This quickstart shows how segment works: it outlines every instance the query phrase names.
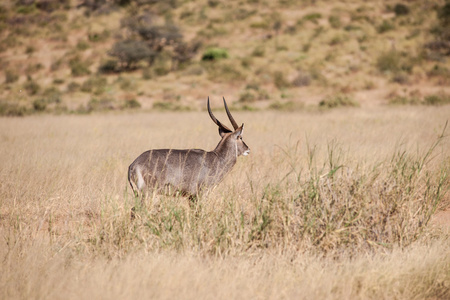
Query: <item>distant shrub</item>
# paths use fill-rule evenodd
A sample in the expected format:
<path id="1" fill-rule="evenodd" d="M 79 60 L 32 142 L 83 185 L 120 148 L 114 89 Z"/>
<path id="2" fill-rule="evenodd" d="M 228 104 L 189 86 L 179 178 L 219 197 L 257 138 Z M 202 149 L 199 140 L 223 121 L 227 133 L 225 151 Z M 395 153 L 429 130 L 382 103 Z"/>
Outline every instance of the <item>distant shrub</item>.
<path id="1" fill-rule="evenodd" d="M 38 112 L 45 111 L 45 110 L 47 106 L 47 101 L 46 103 L 45 99 L 37 99 L 33 101 L 33 109 Z"/>
<path id="2" fill-rule="evenodd" d="M 450 95 L 442 93 L 441 94 L 437 94 L 429 95 L 424 97 L 424 104 L 429 105 L 446 105 L 450 104 Z"/>
<path id="3" fill-rule="evenodd" d="M 0 100 L 0 115 L 3 116 L 23 116 L 27 113 L 27 109 L 23 106 L 16 103 L 5 102 L 2 100 Z"/>
<path id="4" fill-rule="evenodd" d="M 246 103 L 252 102 L 256 100 L 266 100 L 270 98 L 270 96 L 268 92 L 264 89 L 260 88 L 259 84 L 253 83 L 249 83 L 245 88 L 244 92 L 240 94 L 239 102 Z"/>
<path id="5" fill-rule="evenodd" d="M 126 69 L 130 69 L 134 68 L 139 61 L 144 60 L 153 60 L 156 54 L 153 50 L 148 47 L 146 43 L 142 41 L 129 40 L 127 41 L 120 41 L 115 43 L 113 47 L 108 54 L 118 59 L 120 63 L 122 68 Z"/>
<path id="6" fill-rule="evenodd" d="M 208 73 L 208 78 L 215 82 L 230 82 L 243 80 L 244 76 L 240 69 L 238 65 L 231 62 L 220 61 L 216 64 L 211 65 L 209 64 L 204 64 L 204 68 L 205 67 Z"/>
<path id="7" fill-rule="evenodd" d="M 45 67 L 40 63 L 37 63 L 33 64 L 28 64 L 26 69 L 25 70 L 26 73 L 28 74 L 32 74 L 37 72 L 38 71 L 43 69 Z"/>
<path id="8" fill-rule="evenodd" d="M 422 96 L 420 92 L 415 90 L 403 95 L 399 95 L 395 92 L 388 96 L 388 103 L 395 105 L 432 105 L 437 106 L 450 104 L 450 95 L 446 93 L 442 92 L 436 94 L 432 94 L 424 96 Z"/>
<path id="9" fill-rule="evenodd" d="M 331 15 L 328 19 L 329 22 L 331 27 L 336 29 L 341 27 L 342 25 L 342 23 L 340 17 L 337 15 Z"/>
<path id="10" fill-rule="evenodd" d="M 154 110 L 167 111 L 190 111 L 191 109 L 190 107 L 182 105 L 177 101 L 157 101 L 153 103 L 153 108 Z"/>
<path id="11" fill-rule="evenodd" d="M 66 81 L 64 79 L 56 78 L 53 80 L 53 83 L 59 85 L 64 83 Z"/>
<path id="12" fill-rule="evenodd" d="M 252 28 L 261 29 L 269 29 L 270 27 L 270 23 L 268 21 L 264 20 L 265 21 L 254 22 L 250 24 L 251 29 Z"/>
<path id="13" fill-rule="evenodd" d="M 94 42 L 102 42 L 107 40 L 110 36 L 110 32 L 106 29 L 101 32 L 90 32 L 88 33 L 88 37 L 89 41 Z"/>
<path id="14" fill-rule="evenodd" d="M 396 72 L 400 70 L 401 69 L 400 64 L 400 54 L 396 51 L 393 50 L 391 51 L 381 53 L 377 59 L 377 60 L 376 64 L 378 69 L 382 72 L 386 72 L 388 71 L 392 72 Z"/>
<path id="15" fill-rule="evenodd" d="M 320 20 L 322 17 L 323 16 L 319 13 L 311 13 L 306 15 L 302 18 L 302 19 L 306 21 L 310 21 L 314 23 L 317 23 L 319 18 Z"/>
<path id="16" fill-rule="evenodd" d="M 189 61 L 195 56 L 202 44 L 200 41 L 196 41 L 189 42 L 191 43 L 180 42 L 175 45 L 171 54 L 172 64 L 172 69 L 176 69 L 180 67 L 184 68 Z"/>
<path id="17" fill-rule="evenodd" d="M 389 99 L 388 103 L 392 105 L 417 105 L 421 104 L 422 100 L 417 96 L 415 95 L 405 96 L 395 96 L 390 99 Z"/>
<path id="18" fill-rule="evenodd" d="M 409 79 L 408 75 L 403 72 L 399 72 L 399 73 L 394 74 L 391 80 L 396 83 L 403 84 L 408 84 L 410 82 Z"/>
<path id="19" fill-rule="evenodd" d="M 23 87 L 27 93 L 27 94 L 31 96 L 36 94 L 38 93 L 40 89 L 40 85 L 33 80 L 32 80 L 30 76 L 27 81 L 25 83 Z"/>
<path id="20" fill-rule="evenodd" d="M 261 45 L 260 45 L 256 47 L 255 47 L 251 54 L 252 56 L 257 57 L 264 57 L 265 55 L 265 47 Z"/>
<path id="21" fill-rule="evenodd" d="M 188 76 L 199 76 L 205 73 L 205 69 L 201 66 L 196 64 L 194 64 L 188 67 L 183 71 L 183 75 Z"/>
<path id="22" fill-rule="evenodd" d="M 127 91 L 132 90 L 135 86 L 130 78 L 122 76 L 119 76 L 117 79 L 116 83 L 118 83 L 121 90 L 123 90 Z"/>
<path id="23" fill-rule="evenodd" d="M 356 101 L 347 95 L 343 94 L 337 94 L 339 95 L 334 95 L 325 97 L 324 99 L 319 102 L 319 107 L 333 108 L 342 107 L 357 107 L 360 105 Z"/>
<path id="24" fill-rule="evenodd" d="M 91 98 L 87 105 L 87 112 L 100 111 L 106 111 L 113 110 L 117 107 L 115 107 L 115 101 L 111 98 L 107 97 L 103 97 L 99 99 L 97 98 Z"/>
<path id="25" fill-rule="evenodd" d="M 202 56 L 202 60 L 205 61 L 217 61 L 215 60 L 225 59 L 229 57 L 228 51 L 226 49 L 220 48 L 210 48 L 206 50 Z"/>
<path id="26" fill-rule="evenodd" d="M 82 40 L 78 41 L 78 42 L 76 46 L 77 49 L 82 51 L 86 50 L 90 47 L 89 43 L 85 42 L 87 41 Z"/>
<path id="27" fill-rule="evenodd" d="M 293 86 L 298 87 L 309 86 L 311 82 L 311 75 L 308 73 L 303 71 L 299 71 L 297 76 L 294 79 L 291 84 Z"/>
<path id="28" fill-rule="evenodd" d="M 84 81 L 82 85 L 81 86 L 81 91 L 88 93 L 92 93 L 96 95 L 99 95 L 104 93 L 106 89 L 107 84 L 107 80 L 105 77 L 97 76 L 93 76 Z"/>
<path id="29" fill-rule="evenodd" d="M 70 92 L 74 92 L 78 91 L 81 87 L 81 85 L 79 83 L 75 82 L 70 82 L 67 86 L 67 91 Z"/>
<path id="30" fill-rule="evenodd" d="M 167 15 L 165 23 L 155 22 L 158 18 L 153 14 L 146 10 L 139 14 L 134 13 L 132 9 L 130 14 L 121 20 L 121 24 L 126 33 L 127 40 L 118 41 L 109 52 L 109 55 L 116 57 L 121 65 L 119 69 L 130 69 L 138 67 L 137 63 L 144 60 L 148 63 L 148 66 L 152 66 L 156 60 L 162 58 L 171 62 L 171 67 L 162 69 L 160 65 L 156 67 L 158 70 L 153 70 L 155 74 L 159 74 L 166 73 L 179 68 L 183 68 L 196 54 L 201 44 L 198 40 L 187 43 L 183 41 L 183 35 L 179 27 L 172 22 L 169 17 L 170 11 L 163 12 Z M 168 8 L 177 6 L 175 1 L 169 1 L 164 7 Z"/>
<path id="31" fill-rule="evenodd" d="M 280 71 L 277 71 L 273 73 L 273 77 L 274 85 L 279 89 L 286 88 L 290 87 L 291 84 L 287 80 L 285 77 L 284 73 Z"/>
<path id="32" fill-rule="evenodd" d="M 242 103 L 248 103 L 256 101 L 256 93 L 253 91 L 247 90 L 240 94 L 238 101 Z"/>
<path id="33" fill-rule="evenodd" d="M 118 64 L 117 60 L 112 59 L 108 59 L 100 64 L 98 71 L 103 74 L 109 74 L 114 73 L 118 71 Z"/>
<path id="34" fill-rule="evenodd" d="M 5 83 L 13 83 L 19 80 L 19 75 L 15 70 L 7 69 L 3 72 L 5 72 Z"/>
<path id="35" fill-rule="evenodd" d="M 394 24 L 386 20 L 382 20 L 384 21 L 377 27 L 377 32 L 381 34 L 386 32 L 395 29 L 395 28 Z"/>
<path id="36" fill-rule="evenodd" d="M 16 8 L 16 12 L 19 14 L 30 14 L 35 12 L 36 10 L 36 6 L 34 5 L 21 5 Z"/>
<path id="37" fill-rule="evenodd" d="M 60 90 L 58 88 L 54 87 L 48 87 L 42 92 L 42 96 L 45 101 L 49 104 L 54 103 L 61 103 L 62 99 L 62 94 Z"/>
<path id="38" fill-rule="evenodd" d="M 90 64 L 88 62 L 84 61 L 83 62 L 79 56 L 75 56 L 69 60 L 69 65 L 73 76 L 83 76 L 88 75 L 91 73 L 89 69 Z"/>
<path id="39" fill-rule="evenodd" d="M 272 110 L 285 111 L 292 111 L 304 108 L 304 104 L 302 103 L 290 101 L 275 101 L 271 103 L 268 108 Z"/>
<path id="40" fill-rule="evenodd" d="M 140 23 L 135 29 L 136 31 L 142 38 L 152 49 L 158 52 L 162 51 L 165 46 L 172 45 L 181 42 L 183 38 L 183 36 L 180 31 L 179 27 L 171 23 L 167 23 L 163 25 L 156 25 L 149 23 Z"/>
<path id="41" fill-rule="evenodd" d="M 134 98 L 130 98 L 132 99 L 126 99 L 122 107 L 124 109 L 136 109 L 141 108 L 141 103 Z"/>
<path id="42" fill-rule="evenodd" d="M 430 71 L 427 72 L 427 75 L 431 77 L 441 77 L 450 78 L 450 71 L 447 67 L 437 64 L 435 64 Z"/>
<path id="43" fill-rule="evenodd" d="M 25 50 L 25 54 L 26 54 L 30 55 L 36 51 L 36 48 L 33 46 L 32 45 L 28 45 Z"/>
<path id="44" fill-rule="evenodd" d="M 402 3 L 399 3 L 394 6 L 394 11 L 396 15 L 396 16 L 400 16 L 409 14 L 410 10 L 408 6 Z"/>
<path id="45" fill-rule="evenodd" d="M 425 45 L 432 53 L 428 55 L 431 58 L 435 58 L 435 60 L 442 60 L 443 56 L 450 56 L 450 1 L 446 1 L 446 3 L 441 7 L 437 7 L 438 17 L 438 24 L 433 28 L 431 32 L 435 35 L 435 40 L 427 43 Z"/>

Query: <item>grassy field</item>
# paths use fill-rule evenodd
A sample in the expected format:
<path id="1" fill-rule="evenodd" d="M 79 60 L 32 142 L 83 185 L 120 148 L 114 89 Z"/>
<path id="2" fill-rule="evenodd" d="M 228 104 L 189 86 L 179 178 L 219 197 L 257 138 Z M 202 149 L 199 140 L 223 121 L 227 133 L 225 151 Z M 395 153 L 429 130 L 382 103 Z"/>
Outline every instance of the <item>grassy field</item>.
<path id="1" fill-rule="evenodd" d="M 65 0 L 51 1 L 41 0 L 9 1 L 0 3 L 0 115 L 22 115 L 47 113 L 66 114 L 75 113 L 82 114 L 111 110 L 184 110 L 201 111 L 206 95 L 226 95 L 235 108 L 243 110 L 274 109 L 300 109 L 311 106 L 316 107 L 321 101 L 340 94 L 352 104 L 366 106 L 383 103 L 422 104 L 450 103 L 450 62 L 448 55 L 450 13 L 448 1 L 350 1 L 310 0 L 296 1 L 232 0 L 224 2 L 214 0 L 170 1 L 101 0 L 89 1 Z"/>
<path id="2" fill-rule="evenodd" d="M 447 124 L 450 106 L 378 106 L 370 108 L 341 108 L 336 110 L 288 112 L 234 112 L 235 120 L 245 123 L 244 139 L 251 149 L 250 156 L 242 157 L 224 181 L 192 204 L 185 198 L 158 196 L 146 198 L 146 207 L 138 210 L 136 219 L 130 219 L 130 210 L 135 202 L 126 180 L 127 166 L 144 150 L 163 147 L 213 149 L 219 140 L 216 127 L 205 112 L 138 113 L 75 115 L 46 115 L 0 119 L 0 299 L 110 299 L 114 298 L 195 299 L 448 299 L 450 295 L 450 263 L 448 225 L 434 225 L 434 215 L 449 208 L 450 143 Z M 221 121 L 226 119 L 225 112 L 218 110 L 214 112 Z"/>

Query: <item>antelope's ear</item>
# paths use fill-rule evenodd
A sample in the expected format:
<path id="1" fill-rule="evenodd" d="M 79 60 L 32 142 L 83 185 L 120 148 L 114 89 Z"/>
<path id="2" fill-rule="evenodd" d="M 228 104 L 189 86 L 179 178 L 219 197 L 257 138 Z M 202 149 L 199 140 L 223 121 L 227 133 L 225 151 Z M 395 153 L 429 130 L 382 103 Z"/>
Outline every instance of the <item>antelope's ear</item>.
<path id="1" fill-rule="evenodd" d="M 228 131 L 225 129 L 221 127 L 217 128 L 219 129 L 219 134 L 222 138 L 225 134 L 226 133 L 231 132 L 229 131 Z"/>
<path id="2" fill-rule="evenodd" d="M 239 138 L 237 137 L 242 136 L 244 127 L 244 125 L 243 123 L 240 127 L 235 130 L 233 134 L 235 138 Z"/>

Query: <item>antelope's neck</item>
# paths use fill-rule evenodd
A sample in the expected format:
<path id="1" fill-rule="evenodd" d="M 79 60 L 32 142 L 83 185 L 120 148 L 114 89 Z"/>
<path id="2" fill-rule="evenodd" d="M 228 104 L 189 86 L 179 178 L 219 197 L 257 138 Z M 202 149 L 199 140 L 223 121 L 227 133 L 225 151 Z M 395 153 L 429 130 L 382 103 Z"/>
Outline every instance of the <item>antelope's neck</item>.
<path id="1" fill-rule="evenodd" d="M 236 163 L 237 159 L 237 150 L 236 145 L 233 145 L 223 140 L 221 140 L 214 150 L 210 152 L 214 153 L 222 164 L 232 166 Z"/>

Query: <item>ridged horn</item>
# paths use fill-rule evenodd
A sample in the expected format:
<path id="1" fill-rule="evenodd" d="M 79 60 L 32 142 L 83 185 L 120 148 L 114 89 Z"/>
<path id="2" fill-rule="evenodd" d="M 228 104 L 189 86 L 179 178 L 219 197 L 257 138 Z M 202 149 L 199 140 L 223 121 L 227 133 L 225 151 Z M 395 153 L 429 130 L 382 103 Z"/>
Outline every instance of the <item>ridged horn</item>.
<path id="1" fill-rule="evenodd" d="M 220 127 L 224 130 L 228 132 L 233 132 L 229 128 L 224 125 L 219 121 L 217 119 L 213 114 L 210 107 L 210 102 L 209 97 L 208 95 L 207 108 L 208 112 L 211 118 L 216 125 Z"/>
<path id="2" fill-rule="evenodd" d="M 224 97 L 223 96 L 223 100 L 227 115 L 230 121 L 231 122 L 234 129 L 235 130 L 239 128 L 238 124 L 237 123 L 232 116 L 229 110 L 226 102 Z"/>

